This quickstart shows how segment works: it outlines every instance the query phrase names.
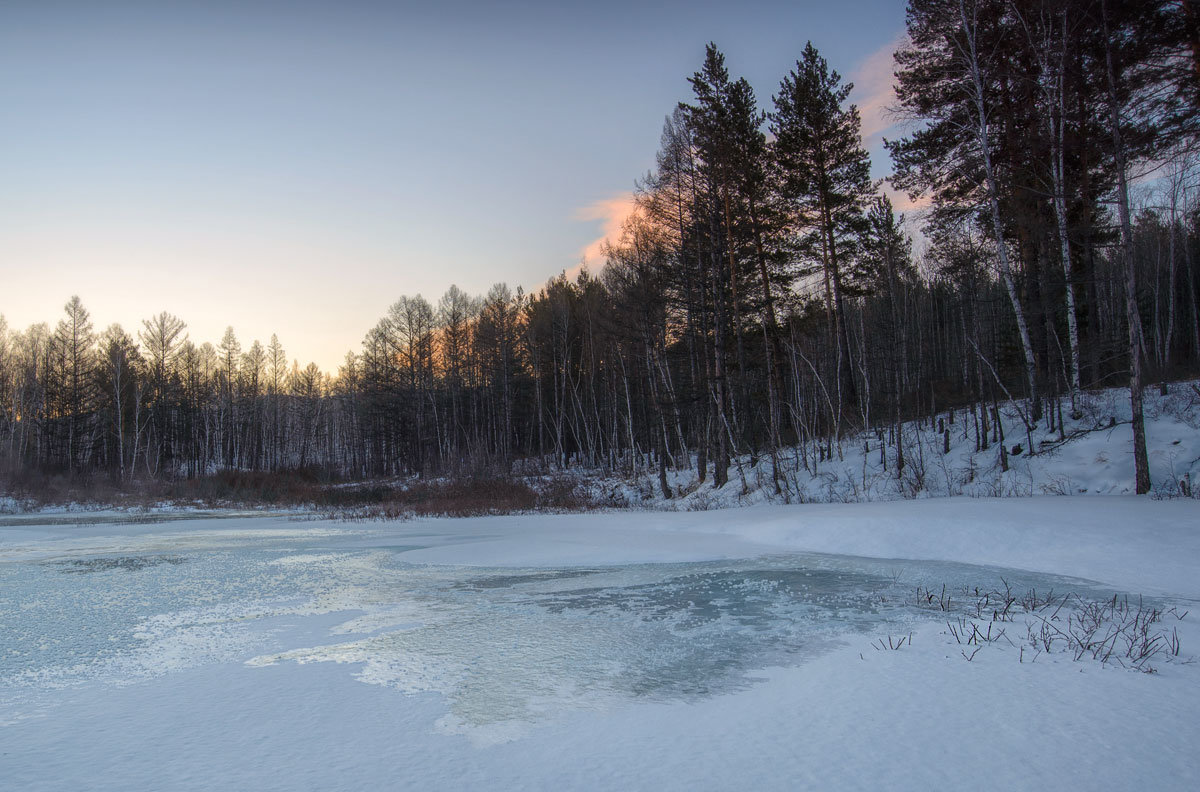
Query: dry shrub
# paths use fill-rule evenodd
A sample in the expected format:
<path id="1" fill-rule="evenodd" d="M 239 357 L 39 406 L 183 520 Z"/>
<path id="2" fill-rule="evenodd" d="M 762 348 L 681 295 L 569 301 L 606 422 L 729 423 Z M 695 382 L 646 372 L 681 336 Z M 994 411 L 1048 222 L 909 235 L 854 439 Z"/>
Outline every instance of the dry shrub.
<path id="1" fill-rule="evenodd" d="M 290 505 L 309 502 L 319 493 L 322 487 L 313 471 L 305 470 L 289 471 L 273 473 L 231 470 L 224 470 L 211 475 L 181 481 L 167 486 L 167 497 L 172 500 L 197 501 L 212 504 L 232 503 L 237 504 Z"/>
<path id="2" fill-rule="evenodd" d="M 347 493 L 330 486 L 330 478 L 317 468 L 273 472 L 259 472 L 228 470 L 190 479 L 168 480 L 135 480 L 119 486 L 109 477 L 101 473 L 87 474 L 46 471 L 24 471 L 5 480 L 0 489 L 20 501 L 35 507 L 71 503 L 87 506 L 148 507 L 164 502 L 192 505 L 221 506 L 270 506 L 281 507 L 315 505 L 337 506 L 346 503 L 380 502 L 387 496 L 384 492 L 373 492 L 370 486 L 358 487 Z"/>
<path id="3" fill-rule="evenodd" d="M 589 496 L 574 480 L 564 477 L 532 481 L 503 477 L 481 477 L 419 481 L 405 488 L 396 490 L 383 502 L 342 513 L 352 519 L 403 519 L 426 516 L 467 517 L 546 511 L 555 512 L 592 510 L 603 505 Z"/>
<path id="4" fill-rule="evenodd" d="M 401 509 L 416 516 L 475 516 L 532 510 L 537 504 L 537 493 L 529 486 L 521 482 L 500 478 L 470 478 L 461 479 L 422 481 L 394 494 L 387 506 Z"/>
<path id="5" fill-rule="evenodd" d="M 474 516 L 541 511 L 582 511 L 606 505 L 589 494 L 576 479 L 564 476 L 519 478 L 487 473 L 406 482 L 362 482 L 340 483 L 320 469 L 309 468 L 274 472 L 225 470 L 210 475 L 173 481 L 138 481 L 119 488 L 104 476 L 70 477 L 60 473 L 23 473 L 19 479 L 10 478 L 1 489 L 23 504 L 33 507 L 71 502 L 87 506 L 148 507 L 164 502 L 211 507 L 249 507 L 310 508 L 337 516 L 369 519 L 420 516 Z"/>
<path id="6" fill-rule="evenodd" d="M 29 507 L 35 508 L 45 506 L 71 503 L 86 504 L 113 503 L 120 494 L 117 487 L 103 475 L 90 472 L 69 472 L 58 470 L 26 470 L 11 471 L 0 483 L 0 492 Z"/>

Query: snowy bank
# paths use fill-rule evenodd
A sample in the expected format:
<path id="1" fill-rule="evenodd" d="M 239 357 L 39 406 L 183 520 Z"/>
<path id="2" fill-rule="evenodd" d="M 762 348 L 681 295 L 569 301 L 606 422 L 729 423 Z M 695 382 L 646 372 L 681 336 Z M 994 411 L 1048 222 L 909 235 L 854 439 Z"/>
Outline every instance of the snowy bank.
<path id="1" fill-rule="evenodd" d="M 1080 395 L 1075 417 L 1064 399 L 1061 424 L 1050 425 L 1048 417 L 1027 431 L 1022 403 L 1006 402 L 984 416 L 967 408 L 942 411 L 934 417 L 903 423 L 898 439 L 889 428 L 849 435 L 828 446 L 829 456 L 823 456 L 818 443 L 783 449 L 778 456 L 778 494 L 773 461 L 767 456 L 734 458 L 726 486 L 714 489 L 711 475 L 701 483 L 695 470 L 668 470 L 672 498 L 664 498 L 653 469 L 623 480 L 596 481 L 593 486 L 599 494 L 645 507 L 678 510 L 700 510 L 768 502 L 825 503 L 915 499 L 961 495 L 972 497 L 1027 497 L 1041 495 L 1117 495 L 1135 493 L 1129 389 L 1114 388 Z M 1154 387 L 1145 390 L 1145 425 L 1154 497 L 1200 497 L 1200 384 L 1194 382 L 1170 383 L 1165 397 Z M 897 441 L 903 445 L 904 468 L 897 466 Z"/>

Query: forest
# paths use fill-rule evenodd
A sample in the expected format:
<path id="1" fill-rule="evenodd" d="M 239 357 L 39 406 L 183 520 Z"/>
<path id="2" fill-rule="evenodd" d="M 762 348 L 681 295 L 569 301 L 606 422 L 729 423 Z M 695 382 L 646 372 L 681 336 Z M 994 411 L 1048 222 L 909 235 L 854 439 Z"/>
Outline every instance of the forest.
<path id="1" fill-rule="evenodd" d="M 1144 388 L 1200 373 L 1200 10 L 1192 0 L 910 0 L 905 41 L 895 53 L 895 117 L 905 122 L 903 136 L 885 142 L 895 167 L 889 185 L 916 210 L 906 221 L 872 174 L 849 84 L 810 43 L 765 102 L 726 66 L 725 55 L 712 43 L 667 115 L 653 171 L 636 180 L 636 207 L 599 272 L 556 277 L 531 294 L 499 283 L 478 297 L 452 286 L 437 300 L 400 296 L 335 373 L 294 362 L 278 338 L 242 344 L 231 328 L 216 343 L 189 338 L 184 318 L 158 312 L 134 328 L 96 328 L 80 298 L 71 297 L 58 321 L 17 330 L 0 321 L 0 481 L 55 476 L 106 479 L 121 488 L 141 481 L 191 479 L 225 471 L 311 471 L 328 481 L 404 476 L 449 478 L 574 469 L 657 475 L 667 498 L 666 470 L 694 470 L 701 481 L 723 487 L 739 457 L 769 463 L 776 492 L 787 495 L 783 465 L 808 466 L 839 452 L 841 439 L 868 431 L 884 444 L 889 466 L 905 468 L 902 422 L 954 409 L 973 422 L 977 446 L 987 448 L 997 403 L 1016 400 L 1027 428 L 1059 426 L 1083 389 L 1129 385 L 1138 492 L 1151 489 L 1140 407 Z"/>

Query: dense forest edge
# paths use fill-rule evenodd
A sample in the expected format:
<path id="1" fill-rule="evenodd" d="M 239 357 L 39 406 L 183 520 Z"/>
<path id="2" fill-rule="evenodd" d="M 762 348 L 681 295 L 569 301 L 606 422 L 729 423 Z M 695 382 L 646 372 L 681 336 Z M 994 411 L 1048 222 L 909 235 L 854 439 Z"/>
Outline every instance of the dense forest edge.
<path id="1" fill-rule="evenodd" d="M 1193 496 L 1190 470 L 1154 470 L 1147 445 L 1146 410 L 1193 429 L 1200 361 L 1200 11 L 1189 1 L 913 0 L 907 7 L 907 38 L 895 54 L 896 112 L 907 134 L 886 144 L 896 169 L 888 181 L 918 212 L 921 244 L 872 173 L 851 88 L 810 43 L 766 104 L 730 70 L 715 44 L 689 80 L 692 95 L 667 115 L 654 170 L 637 181 L 635 207 L 600 272 L 556 277 L 531 294 L 499 284 L 480 297 L 451 286 L 434 304 L 419 295 L 400 297 L 335 373 L 292 360 L 277 337 L 243 346 L 231 328 L 217 344 L 190 339 L 184 319 L 160 312 L 132 333 L 116 325 L 97 332 L 81 299 L 71 297 L 59 322 L 11 330 L 0 316 L 0 489 L 18 502 L 58 501 L 251 503 L 363 511 L 368 517 L 628 506 L 632 499 L 593 481 L 653 482 L 644 500 L 671 501 L 714 487 L 791 503 L 821 497 L 810 484 L 853 453 L 898 497 L 964 493 L 933 483 L 936 431 L 947 455 L 987 453 L 1006 474 L 1015 445 L 1025 461 L 1080 433 L 1120 430 L 1133 457 L 1134 492 Z M 1111 403 L 1115 386 L 1125 389 L 1123 407 Z"/>

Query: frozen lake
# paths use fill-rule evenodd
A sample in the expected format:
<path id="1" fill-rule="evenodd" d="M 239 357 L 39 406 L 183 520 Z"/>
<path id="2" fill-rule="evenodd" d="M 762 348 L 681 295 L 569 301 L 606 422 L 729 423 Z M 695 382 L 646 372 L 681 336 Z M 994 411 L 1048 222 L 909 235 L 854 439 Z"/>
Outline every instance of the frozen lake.
<path id="1" fill-rule="evenodd" d="M 917 603 L 918 586 L 967 600 L 976 588 L 1074 592 L 1101 599 L 1115 589 L 1072 577 L 945 561 L 892 560 L 774 549 L 739 540 L 667 531 L 613 550 L 628 517 L 611 516 L 591 539 L 561 533 L 571 524 L 544 517 L 376 524 L 289 521 L 281 518 L 196 520 L 177 523 L 10 526 L 0 550 L 0 744 L 21 788 L 97 788 L 95 761 L 107 766 L 112 788 L 208 788 L 204 779 L 238 784 L 222 773 L 253 758 L 187 753 L 187 739 L 210 745 L 235 721 L 267 743 L 305 725 L 291 740 L 328 753 L 330 730 L 354 733 L 366 713 L 387 732 L 460 758 L 508 750 L 504 763 L 570 723 L 730 701 L 840 651 L 866 663 L 875 641 L 944 626 L 947 614 Z M 286 773 L 260 778 L 254 785 L 296 788 L 292 770 L 353 788 L 362 765 L 329 779 L 330 767 L 302 750 Z M 139 744 L 172 745 L 178 740 L 173 768 L 150 770 Z M 62 762 L 78 745 L 97 753 L 91 762 Z M 36 771 L 38 757 L 57 756 L 52 770 Z M 331 690 L 340 691 L 337 704 L 316 705 Z"/>
<path id="2" fill-rule="evenodd" d="M 946 587 L 954 598 L 977 587 L 1026 589 L 1089 591 L 1092 585 L 1080 580 L 943 562 L 884 561 L 814 553 L 771 554 L 742 559 L 590 566 L 498 567 L 413 563 L 406 559 L 426 549 L 452 546 L 462 538 L 451 521 L 377 529 L 296 523 L 272 530 L 255 530 L 256 520 L 238 526 L 215 532 L 158 532 L 128 537 L 117 548 L 34 545 L 25 551 L 41 557 L 0 563 L 0 677 L 4 721 L 18 720 L 41 691 L 85 684 L 119 684 L 203 664 L 337 661 L 359 680 L 407 692 L 436 692 L 445 695 L 451 722 L 486 739 L 486 727 L 501 725 L 508 729 L 536 722 L 541 712 L 601 705 L 610 697 L 682 699 L 719 693 L 744 685 L 764 667 L 793 665 L 857 633 L 908 633 L 912 620 L 944 617 L 916 604 L 915 589 Z M 316 644 L 307 619 L 322 626 L 326 635 Z"/>

